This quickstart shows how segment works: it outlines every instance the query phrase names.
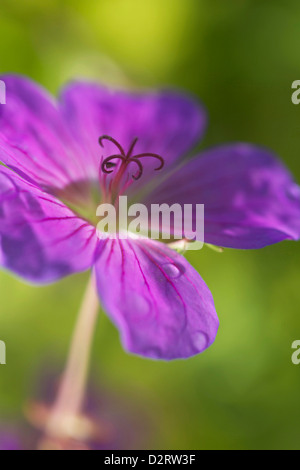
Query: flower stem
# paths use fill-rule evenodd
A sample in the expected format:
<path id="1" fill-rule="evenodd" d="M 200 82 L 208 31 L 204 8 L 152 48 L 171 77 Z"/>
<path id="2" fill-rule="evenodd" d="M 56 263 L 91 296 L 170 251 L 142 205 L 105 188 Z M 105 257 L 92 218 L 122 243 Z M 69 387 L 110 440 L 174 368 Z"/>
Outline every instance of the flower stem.
<path id="1" fill-rule="evenodd" d="M 60 437 L 76 437 L 71 434 L 76 434 L 76 429 L 82 409 L 88 371 L 91 348 L 94 331 L 99 309 L 99 303 L 94 283 L 94 279 L 91 277 L 86 290 L 80 310 L 71 345 L 66 367 L 59 389 L 58 394 L 48 419 L 46 430 L 47 436 Z"/>

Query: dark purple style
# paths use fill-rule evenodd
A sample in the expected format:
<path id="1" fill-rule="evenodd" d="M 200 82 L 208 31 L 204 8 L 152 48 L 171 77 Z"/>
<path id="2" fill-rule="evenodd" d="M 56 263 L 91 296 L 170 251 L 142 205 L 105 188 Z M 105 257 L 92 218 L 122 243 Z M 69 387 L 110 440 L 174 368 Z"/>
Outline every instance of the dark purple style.
<path id="1" fill-rule="evenodd" d="M 217 333 L 218 321 L 211 293 L 201 277 L 185 258 L 161 242 L 148 239 L 101 239 L 97 236 L 95 215 L 97 206 L 102 202 L 116 203 L 118 196 L 125 194 L 138 201 L 147 204 L 156 203 L 205 204 L 205 243 L 240 249 L 256 249 L 285 240 L 298 240 L 300 236 L 300 190 L 285 167 L 268 150 L 241 143 L 217 147 L 206 151 L 184 164 L 183 158 L 203 136 L 206 124 L 205 111 L 190 98 L 174 92 L 138 94 L 110 90 L 95 84 L 74 83 L 65 88 L 57 102 L 35 83 L 19 76 L 3 76 L 7 91 L 6 105 L 0 106 L 0 159 L 5 166 L 0 166 L 0 264 L 31 283 L 41 284 L 54 282 L 65 276 L 92 268 L 96 276 L 99 296 L 107 313 L 120 330 L 125 348 L 132 353 L 157 359 L 185 358 L 201 352 L 212 344 Z"/>

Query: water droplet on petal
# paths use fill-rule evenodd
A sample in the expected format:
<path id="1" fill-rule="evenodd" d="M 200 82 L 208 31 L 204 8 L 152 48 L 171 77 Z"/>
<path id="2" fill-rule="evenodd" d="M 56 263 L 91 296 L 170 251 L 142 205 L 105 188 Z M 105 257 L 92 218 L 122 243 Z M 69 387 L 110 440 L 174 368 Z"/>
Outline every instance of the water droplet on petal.
<path id="1" fill-rule="evenodd" d="M 150 313 L 151 309 L 151 307 L 150 303 L 147 298 L 142 295 L 139 293 L 135 292 L 131 292 L 129 295 L 129 299 L 127 301 L 127 305 L 128 305 L 133 316 L 137 318 L 146 316 Z"/>
<path id="2" fill-rule="evenodd" d="M 209 339 L 207 335 L 203 332 L 197 331 L 199 332 L 194 333 L 193 338 L 193 344 L 197 351 L 202 351 L 206 349 L 208 345 L 209 341 Z"/>
<path id="3" fill-rule="evenodd" d="M 288 188 L 287 193 L 286 193 L 289 198 L 293 200 L 300 200 L 300 187 L 296 184 L 294 184 Z"/>
<path id="4" fill-rule="evenodd" d="M 146 353 L 147 357 L 154 359 L 158 359 L 162 357 L 163 355 L 163 353 L 157 348 L 153 347 L 146 350 L 145 351 L 145 355 Z"/>
<path id="5" fill-rule="evenodd" d="M 162 266 L 164 271 L 167 276 L 174 279 L 175 278 L 179 278 L 182 274 L 182 268 L 174 263 L 167 263 Z"/>

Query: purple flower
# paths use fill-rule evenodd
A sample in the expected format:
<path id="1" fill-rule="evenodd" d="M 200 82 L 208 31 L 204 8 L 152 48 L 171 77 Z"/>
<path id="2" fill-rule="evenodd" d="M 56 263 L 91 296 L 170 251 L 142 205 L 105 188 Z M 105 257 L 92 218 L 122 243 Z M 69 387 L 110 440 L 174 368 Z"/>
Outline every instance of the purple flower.
<path id="1" fill-rule="evenodd" d="M 6 450 L 7 451 L 12 451 L 21 450 L 21 446 L 19 438 L 15 434 L 8 432 L 2 432 L 1 430 L 0 435 L 0 451 Z"/>
<path id="2" fill-rule="evenodd" d="M 0 107 L 0 160 L 5 164 L 0 171 L 0 264 L 32 283 L 50 283 L 70 274 L 91 268 L 95 270 L 99 295 L 108 314 L 120 330 L 125 348 L 134 353 L 153 358 L 164 359 L 185 358 L 201 352 L 213 343 L 218 329 L 218 321 L 211 293 L 200 276 L 185 258 L 162 243 L 148 239 L 98 239 L 94 219 L 97 205 L 103 200 L 116 201 L 118 195 L 126 193 L 133 198 L 147 187 L 154 187 L 140 203 L 205 203 L 205 242 L 223 247 L 250 249 L 259 248 L 287 239 L 298 240 L 300 235 L 300 191 L 287 170 L 269 151 L 247 144 L 226 145 L 205 152 L 183 165 L 183 158 L 204 133 L 206 122 L 204 110 L 188 97 L 171 92 L 151 93 L 143 95 L 112 91 L 94 84 L 74 83 L 64 89 L 57 103 L 44 90 L 28 80 L 17 76 L 3 76 L 7 91 L 7 104 Z"/>

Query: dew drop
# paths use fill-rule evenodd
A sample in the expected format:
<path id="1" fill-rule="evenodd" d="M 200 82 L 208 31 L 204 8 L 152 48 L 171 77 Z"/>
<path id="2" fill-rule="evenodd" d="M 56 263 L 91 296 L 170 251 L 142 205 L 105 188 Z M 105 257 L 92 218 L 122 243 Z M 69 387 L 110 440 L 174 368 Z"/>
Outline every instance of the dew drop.
<path id="1" fill-rule="evenodd" d="M 162 357 L 163 355 L 163 354 L 159 349 L 159 348 L 152 347 L 152 348 L 147 349 L 145 352 L 147 356 L 148 357 L 154 359 L 158 359 Z"/>
<path id="2" fill-rule="evenodd" d="M 151 311 L 151 307 L 149 301 L 145 297 L 140 294 L 136 292 L 131 292 L 129 297 L 129 301 L 127 301 L 127 305 L 129 302 L 129 306 L 132 313 L 136 318 L 143 317 L 147 316 L 150 312 Z"/>
<path id="3" fill-rule="evenodd" d="M 288 188 L 287 193 L 286 193 L 289 198 L 293 200 L 299 200 L 300 198 L 300 188 L 297 184 L 293 184 L 292 186 Z"/>
<path id="4" fill-rule="evenodd" d="M 209 341 L 208 336 L 203 332 L 199 331 L 193 334 L 193 344 L 197 351 L 202 351 L 207 348 L 208 343 Z"/>
<path id="5" fill-rule="evenodd" d="M 173 263 L 167 263 L 163 265 L 163 269 L 166 275 L 171 278 L 178 278 L 182 275 L 182 271 L 180 267 Z"/>

